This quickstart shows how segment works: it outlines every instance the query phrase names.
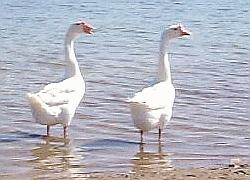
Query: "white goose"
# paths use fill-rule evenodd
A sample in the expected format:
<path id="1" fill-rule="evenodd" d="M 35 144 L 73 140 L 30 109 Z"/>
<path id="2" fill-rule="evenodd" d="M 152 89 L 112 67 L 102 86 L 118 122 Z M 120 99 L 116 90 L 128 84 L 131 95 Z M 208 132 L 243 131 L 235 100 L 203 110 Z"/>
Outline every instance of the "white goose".
<path id="1" fill-rule="evenodd" d="M 47 136 L 49 136 L 50 125 L 62 124 L 64 128 L 64 138 L 67 134 L 67 128 L 70 124 L 73 117 L 75 113 L 75 111 L 84 95 L 85 91 L 85 83 L 80 71 L 76 58 L 74 50 L 74 41 L 83 33 L 92 34 L 93 27 L 89 24 L 83 21 L 79 21 L 72 24 L 69 29 L 66 35 L 65 42 L 65 58 L 66 62 L 65 75 L 65 80 L 57 83 L 52 83 L 45 86 L 42 90 L 35 94 L 29 93 L 27 94 L 29 102 L 31 106 L 32 114 L 36 122 L 43 125 L 47 125 Z"/>
<path id="2" fill-rule="evenodd" d="M 136 95 L 128 100 L 132 118 L 136 127 L 140 129 L 141 137 L 141 141 L 143 141 L 143 131 L 149 131 L 153 129 L 158 128 L 159 132 L 159 140 L 161 137 L 161 132 L 162 130 L 170 119 L 172 115 L 172 109 L 175 97 L 175 90 L 171 80 L 170 64 L 169 63 L 167 50 L 168 50 L 169 41 L 172 39 L 184 36 L 185 35 L 190 35 L 190 33 L 180 24 L 176 25 L 172 25 L 167 29 L 163 31 L 160 44 L 159 64 L 158 73 L 158 78 L 159 82 L 154 85 L 150 87 L 145 88 L 141 91 L 135 94 Z"/>

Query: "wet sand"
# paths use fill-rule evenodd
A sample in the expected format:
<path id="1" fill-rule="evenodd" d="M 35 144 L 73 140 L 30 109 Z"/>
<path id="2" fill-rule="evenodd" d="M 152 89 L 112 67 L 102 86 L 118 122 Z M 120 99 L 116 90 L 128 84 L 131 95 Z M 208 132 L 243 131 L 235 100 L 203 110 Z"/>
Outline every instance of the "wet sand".
<path id="1" fill-rule="evenodd" d="M 134 179 L 147 180 L 151 180 L 155 179 L 160 180 L 184 180 L 188 179 L 201 180 L 212 179 L 241 180 L 249 180 L 250 178 L 250 169 L 249 165 L 246 165 L 237 167 L 233 167 L 209 168 L 202 168 L 182 169 L 178 169 L 159 171 L 150 172 L 144 171 L 137 173 L 129 172 L 131 173 L 115 174 L 91 174 L 89 178 L 91 179 L 108 180 L 112 179 L 119 180 Z"/>

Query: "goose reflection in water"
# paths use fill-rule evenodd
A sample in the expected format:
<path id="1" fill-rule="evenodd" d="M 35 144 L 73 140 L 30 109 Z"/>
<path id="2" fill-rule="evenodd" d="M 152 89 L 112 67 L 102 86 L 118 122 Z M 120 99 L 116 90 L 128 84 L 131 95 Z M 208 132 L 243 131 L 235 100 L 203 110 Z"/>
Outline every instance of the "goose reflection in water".
<path id="1" fill-rule="evenodd" d="M 145 151 L 146 145 L 148 146 L 151 144 L 148 144 L 140 143 L 139 148 L 139 150 L 132 160 L 133 166 L 132 172 L 133 172 L 139 175 L 142 174 L 144 174 L 144 172 L 155 172 L 155 171 L 172 169 L 171 162 L 169 158 L 169 154 L 162 151 L 163 146 L 159 140 L 157 149 L 158 148 L 157 152 L 153 152 Z"/>
<path id="2" fill-rule="evenodd" d="M 81 173 L 85 167 L 84 166 L 81 162 L 80 162 L 83 156 L 81 155 L 75 155 L 69 139 L 60 138 L 56 137 L 45 137 L 44 142 L 45 143 L 37 144 L 37 145 L 32 151 L 33 156 L 35 157 L 33 161 L 31 163 L 34 169 L 33 173 L 36 178 L 46 179 L 53 178 L 57 179 L 66 178 L 72 177 L 72 178 L 76 177 L 77 178 L 82 177 L 82 178 L 86 176 L 86 174 Z"/>

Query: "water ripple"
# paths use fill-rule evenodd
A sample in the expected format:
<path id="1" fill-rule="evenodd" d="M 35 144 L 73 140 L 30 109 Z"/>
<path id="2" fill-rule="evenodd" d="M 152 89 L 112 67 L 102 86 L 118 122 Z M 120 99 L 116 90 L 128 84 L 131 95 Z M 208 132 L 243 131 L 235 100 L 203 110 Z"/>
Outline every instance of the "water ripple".
<path id="1" fill-rule="evenodd" d="M 1 2 L 0 11 L 1 19 L 0 52 L 1 56 L 0 67 L 0 76 L 2 80 L 0 100 L 1 117 L 0 128 L 0 162 L 0 173 L 15 179 L 21 175 L 25 180 L 35 176 L 41 179 L 86 178 L 86 173 L 95 172 L 118 171 L 122 172 L 132 170 L 139 173 L 145 170 L 154 171 L 158 168 L 209 166 L 228 163 L 231 158 L 239 158 L 243 161 L 250 162 L 249 113 L 249 34 L 250 25 L 248 17 L 249 2 L 242 0 L 236 2 L 216 1 L 203 2 L 189 1 L 170 1 L 167 6 L 157 1 L 113 1 L 108 3 L 104 1 L 74 1 L 70 0 L 38 2 L 12 0 Z M 62 134 L 62 126 L 56 126 L 51 129 L 55 137 L 47 138 L 41 135 L 46 134 L 46 127 L 33 123 L 29 106 L 24 94 L 28 92 L 35 92 L 50 82 L 55 82 L 62 78 L 64 71 L 63 48 L 64 34 L 69 24 L 83 18 L 97 28 L 94 36 L 84 36 L 77 41 L 75 47 L 80 66 L 86 80 L 86 94 L 76 113 L 71 125 L 67 142 L 60 138 Z M 161 31 L 170 25 L 179 22 L 185 24 L 193 33 L 192 38 L 173 41 L 170 47 L 170 59 L 173 83 L 176 88 L 176 98 L 173 111 L 173 117 L 164 132 L 162 144 L 158 145 L 156 130 L 146 134 L 144 147 L 139 144 L 140 134 L 134 127 L 125 99 L 154 82 L 158 63 L 158 50 Z"/>

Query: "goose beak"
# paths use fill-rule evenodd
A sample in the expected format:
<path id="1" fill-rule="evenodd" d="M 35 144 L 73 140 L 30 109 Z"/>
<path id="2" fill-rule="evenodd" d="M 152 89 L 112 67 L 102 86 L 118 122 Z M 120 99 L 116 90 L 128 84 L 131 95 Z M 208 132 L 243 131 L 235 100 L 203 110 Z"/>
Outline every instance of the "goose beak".
<path id="1" fill-rule="evenodd" d="M 182 36 L 189 35 L 191 35 L 191 33 L 189 32 L 183 31 L 182 34 Z"/>
<path id="2" fill-rule="evenodd" d="M 87 23 L 84 23 L 83 28 L 83 32 L 87 33 L 88 34 L 93 34 L 95 29 L 93 26 Z"/>
<path id="3" fill-rule="evenodd" d="M 94 34 L 96 30 L 96 28 L 92 26 L 89 26 L 89 30 L 88 34 Z"/>
<path id="4" fill-rule="evenodd" d="M 182 29 L 181 31 L 181 35 L 184 36 L 190 36 L 192 33 L 189 31 L 185 29 Z"/>
<path id="5" fill-rule="evenodd" d="M 89 31 L 88 34 L 94 34 L 94 30 L 96 30 L 92 27 Z"/>

